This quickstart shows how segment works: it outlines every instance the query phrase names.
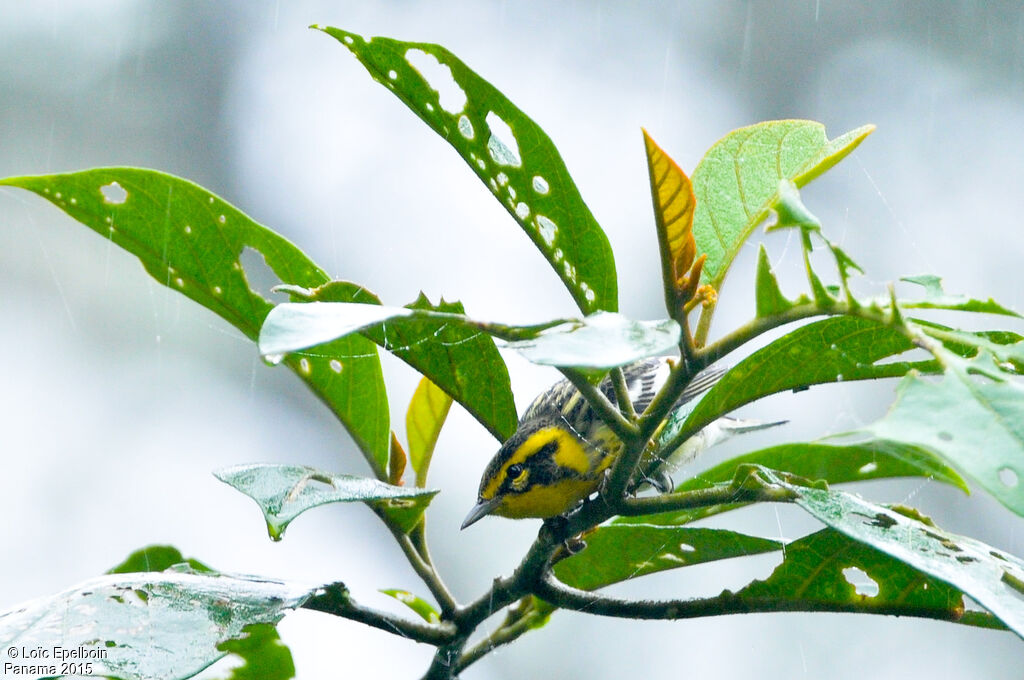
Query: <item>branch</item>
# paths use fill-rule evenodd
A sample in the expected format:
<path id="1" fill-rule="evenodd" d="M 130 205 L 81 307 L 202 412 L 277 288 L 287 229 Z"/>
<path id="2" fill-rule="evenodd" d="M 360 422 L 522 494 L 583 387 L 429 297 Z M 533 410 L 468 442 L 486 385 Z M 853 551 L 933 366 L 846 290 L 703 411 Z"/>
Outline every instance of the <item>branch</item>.
<path id="1" fill-rule="evenodd" d="M 425 549 L 425 543 L 421 540 L 424 554 L 414 545 L 411 538 L 389 523 L 388 526 L 413 569 L 428 588 L 440 606 L 442 613 L 446 617 L 458 607 L 457 603 L 430 561 L 429 553 Z"/>
<path id="2" fill-rule="evenodd" d="M 339 581 L 324 587 L 304 604 L 303 608 L 322 612 L 355 621 L 422 643 L 431 644 L 436 646 L 446 644 L 456 637 L 457 632 L 455 626 L 447 622 L 432 624 L 411 620 L 383 611 L 357 604 L 344 584 Z"/>
<path id="3" fill-rule="evenodd" d="M 559 369 L 568 380 L 575 386 L 597 414 L 612 430 L 622 441 L 627 442 L 637 437 L 637 427 L 626 419 L 616 406 L 595 386 L 589 382 L 583 374 L 573 368 L 563 367 Z"/>
<path id="4" fill-rule="evenodd" d="M 628 389 L 624 374 L 620 366 L 610 370 L 610 379 L 615 392 L 617 404 L 620 412 L 630 421 L 635 421 L 637 416 Z"/>

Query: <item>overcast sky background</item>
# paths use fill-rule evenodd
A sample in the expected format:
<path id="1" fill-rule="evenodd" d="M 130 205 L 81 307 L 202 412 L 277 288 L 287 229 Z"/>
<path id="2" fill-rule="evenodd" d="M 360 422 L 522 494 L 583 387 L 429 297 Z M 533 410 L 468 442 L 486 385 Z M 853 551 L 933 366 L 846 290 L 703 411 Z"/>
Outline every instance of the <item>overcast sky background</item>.
<path id="1" fill-rule="evenodd" d="M 802 2 L 157 2 L 153 0 L 0 2 L 0 176 L 55 172 L 107 165 L 149 166 L 194 180 L 295 242 L 333 276 L 362 283 L 388 303 L 405 304 L 419 294 L 463 300 L 471 313 L 517 323 L 574 314 L 573 302 L 525 236 L 452 150 L 366 72 L 338 42 L 306 28 L 311 22 L 446 46 L 504 92 L 550 134 L 615 249 L 622 311 L 635 319 L 664 316 L 640 126 L 688 171 L 714 142 L 733 128 L 773 118 L 816 118 L 835 136 L 868 122 L 879 128 L 852 156 L 803 193 L 828 234 L 867 269 L 859 289 L 876 295 L 900 275 L 944 274 L 948 290 L 987 296 L 1024 310 L 1020 271 L 1024 206 L 1024 12 L 1018 2 L 888 3 Z M 0 509 L 9 518 L 0 531 L 0 611 L 99 574 L 142 545 L 167 542 L 223 571 L 255 573 L 315 583 L 343 580 L 368 604 L 402 611 L 375 588 L 424 590 L 371 513 L 360 507 L 323 507 L 299 518 L 279 545 L 269 542 L 256 506 L 209 475 L 217 467 L 252 461 L 293 462 L 362 475 L 367 469 L 344 432 L 286 369 L 264 367 L 254 347 L 224 321 L 150 279 L 134 259 L 28 193 L 3 188 L 0 193 L 0 351 L 5 358 L 0 394 Z M 559 612 L 547 627 L 475 665 L 466 678 L 657 675 L 784 678 L 1019 677 L 1022 643 L 1014 636 L 935 622 L 839 615 L 756 615 L 671 623 L 632 623 Z M 435 556 L 461 600 L 477 596 L 498 574 L 507 574 L 536 532 L 537 523 L 489 519 L 460 534 L 481 471 L 498 444 L 457 406 L 440 441 L 431 478 L 443 491 L 432 506 L 429 527 Z M 431 649 L 321 615 L 299 611 L 280 626 L 295 654 L 299 677 L 417 677 L 425 668 Z M 764 400 L 743 413 L 792 423 L 709 454 L 693 471 L 755 446 L 840 432 L 880 416 L 892 399 L 893 384 L 830 386 Z M 857 487 L 870 500 L 915 504 L 945 527 L 1024 555 L 1024 522 L 978 491 L 972 496 L 913 479 Z M 671 572 L 623 586 L 617 592 L 651 596 L 710 594 L 770 574 L 777 557 Z M 816 524 L 789 507 L 721 516 L 712 525 L 792 539 Z M 726 286 L 715 330 L 743 321 L 752 311 L 753 245 L 741 256 Z M 384 356 L 394 427 L 400 432 L 417 376 L 400 361 Z M 556 375 L 506 354 L 519 410 Z M 783 233 L 766 238 L 773 259 L 783 270 L 798 251 Z M 1007 328 L 1006 321 L 978 318 L 961 324 Z M 794 269 L 782 276 L 794 293 L 801 279 Z"/>

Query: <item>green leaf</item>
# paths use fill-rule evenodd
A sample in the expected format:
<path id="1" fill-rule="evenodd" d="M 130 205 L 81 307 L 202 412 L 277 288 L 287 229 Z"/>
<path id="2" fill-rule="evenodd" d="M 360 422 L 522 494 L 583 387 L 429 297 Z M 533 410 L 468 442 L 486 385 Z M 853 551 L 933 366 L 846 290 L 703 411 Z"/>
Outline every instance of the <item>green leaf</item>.
<path id="1" fill-rule="evenodd" d="M 421 598 L 405 590 L 399 589 L 382 589 L 380 592 L 394 598 L 407 606 L 427 622 L 430 623 L 436 623 L 440 622 L 440 615 L 433 606 Z"/>
<path id="2" fill-rule="evenodd" d="M 898 384 L 896 401 L 884 417 L 852 434 L 867 434 L 877 439 L 917 446 L 948 461 L 974 479 L 1004 505 L 1019 515 L 1024 515 L 1024 428 L 1024 389 L 1018 383 L 1009 381 L 998 382 L 974 378 L 968 371 L 985 371 L 985 365 L 981 358 L 964 362 L 967 369 L 951 368 L 939 382 L 930 381 L 913 374 L 907 376 Z"/>
<path id="3" fill-rule="evenodd" d="M 613 525 L 601 526 L 586 538 L 587 547 L 581 552 L 557 563 L 553 569 L 559 580 L 568 585 L 585 590 L 592 590 L 633 578 L 661 571 L 708 562 L 780 550 L 783 546 L 780 542 L 717 529 L 637 525 Z"/>
<path id="4" fill-rule="evenodd" d="M 799 120 L 765 122 L 735 130 L 714 145 L 698 165 L 692 177 L 697 203 L 694 221 L 694 230 L 699 252 L 707 254 L 703 279 L 718 291 L 730 265 L 744 242 L 758 224 L 767 217 L 770 207 L 777 201 L 780 180 L 790 180 L 799 188 L 830 168 L 851 152 L 875 127 L 867 125 L 829 141 L 821 123 Z"/>
<path id="5" fill-rule="evenodd" d="M 789 443 L 766 448 L 730 459 L 697 474 L 677 486 L 675 491 L 691 491 L 731 482 L 742 465 L 757 465 L 790 473 L 809 480 L 821 480 L 833 484 L 901 477 L 922 477 L 949 484 L 968 493 L 968 488 L 961 476 L 938 457 L 923 449 L 893 442 L 873 442 L 869 444 L 840 445 L 820 442 Z M 614 519 L 614 524 L 682 525 L 706 517 L 737 508 L 744 504 L 730 504 L 689 510 Z"/>
<path id="6" fill-rule="evenodd" d="M 678 345 L 681 330 L 673 320 L 633 321 L 615 313 L 599 312 L 583 319 L 549 323 L 537 326 L 509 326 L 470 319 L 461 314 L 418 309 L 359 304 L 311 302 L 307 303 L 285 303 L 277 306 L 268 315 L 260 335 L 260 352 L 275 359 L 286 353 L 312 347 L 326 341 L 375 326 L 386 320 L 395 333 L 404 328 L 417 328 L 424 320 L 435 321 L 484 332 L 507 341 L 507 346 L 516 350 L 530 361 L 538 364 L 593 369 L 607 369 L 671 351 Z"/>
<path id="7" fill-rule="evenodd" d="M 289 611 L 302 605 L 313 593 L 310 589 L 287 583 L 226 574 L 212 575 L 169 571 L 157 573 L 114 574 L 92 579 L 62 593 L 33 600 L 0 615 L 0 644 L 5 650 L 12 647 L 81 649 L 92 656 L 92 674 L 131 680 L 168 680 L 191 677 L 226 654 L 219 646 L 244 634 L 245 627 L 255 624 L 275 624 Z M 55 661 L 54 670 L 40 675 L 59 675 L 59 665 Z"/>
<path id="8" fill-rule="evenodd" d="M 990 611 L 1019 636 L 1024 637 L 1024 561 L 976 540 L 944 531 L 910 513 L 869 503 L 857 496 L 840 491 L 801 487 L 785 481 L 767 470 L 761 470 L 769 482 L 793 491 L 796 495 L 795 502 L 816 518 L 857 542 L 871 546 L 916 569 L 957 588 Z"/>
<path id="9" fill-rule="evenodd" d="M 302 287 L 316 287 L 328 281 L 328 277 L 294 245 L 256 222 L 231 205 L 194 183 L 156 171 L 132 168 L 104 168 L 64 174 L 2 179 L 0 185 L 16 186 L 38 194 L 109 241 L 136 255 L 156 281 L 185 295 L 224 318 L 251 339 L 255 339 L 272 304 L 250 288 L 240 257 L 246 247 L 261 253 L 267 265 L 284 283 Z M 288 364 L 340 419 L 378 475 L 383 475 L 387 457 L 389 431 L 387 402 L 375 347 L 360 339 L 333 348 L 341 356 L 351 356 L 343 371 L 337 359 L 310 356 L 289 358 Z"/>
<path id="10" fill-rule="evenodd" d="M 403 531 L 409 531 L 418 523 L 426 507 L 438 491 L 433 490 L 393 486 L 374 479 L 327 473 L 303 466 L 270 464 L 249 464 L 225 468 L 214 473 L 218 479 L 255 500 L 263 512 L 271 539 L 280 540 L 289 523 L 306 510 L 324 504 L 340 502 L 363 502 L 375 510 L 386 515 Z"/>
<path id="11" fill-rule="evenodd" d="M 851 612 L 870 613 L 877 608 L 885 612 L 894 607 L 905 608 L 905 614 L 951 621 L 959 621 L 964 613 L 963 595 L 959 590 L 869 546 L 855 541 L 832 529 L 827 528 L 785 545 L 785 559 L 767 579 L 753 582 L 736 593 L 741 600 L 774 602 L 783 611 L 826 609 L 835 611 L 838 605 L 847 605 Z"/>
<path id="12" fill-rule="evenodd" d="M 948 295 L 943 289 L 940 277 L 932 275 L 917 275 L 919 276 L 904 277 L 900 280 L 918 285 L 924 288 L 925 297 L 921 300 L 900 300 L 899 305 L 905 309 L 941 309 L 1003 315 L 1021 318 L 1020 314 L 999 304 L 991 298 L 984 300 L 975 299 L 961 295 Z"/>
<path id="13" fill-rule="evenodd" d="M 243 629 L 245 637 L 226 641 L 217 647 L 222 651 L 232 653 L 242 658 L 243 664 L 232 669 L 226 680 L 288 680 L 296 675 L 292 655 L 288 647 L 283 644 L 275 627 L 267 624 L 251 624 Z"/>
<path id="14" fill-rule="evenodd" d="M 617 286 L 613 254 L 606 236 L 582 199 L 555 146 L 539 126 L 495 88 L 445 48 L 434 44 L 405 42 L 379 36 L 368 41 L 356 34 L 335 28 L 313 26 L 337 39 L 354 54 L 374 79 L 383 84 L 447 142 L 451 144 L 528 235 L 560 277 L 585 315 L 600 310 L 617 310 Z"/>
<path id="15" fill-rule="evenodd" d="M 211 568 L 197 560 L 183 557 L 180 551 L 172 546 L 164 545 L 153 545 L 137 550 L 127 557 L 123 562 L 107 571 L 106 573 L 111 574 L 163 571 L 173 566 L 187 564 L 193 571 L 211 573 L 215 572 Z"/>
<path id="16" fill-rule="evenodd" d="M 756 274 L 756 288 L 755 292 L 756 304 L 756 316 L 761 317 L 769 317 L 781 314 L 792 308 L 795 304 L 809 302 L 805 295 L 795 301 L 788 300 L 781 292 L 778 281 L 771 266 L 765 247 L 761 243 L 759 251 Z"/>
<path id="17" fill-rule="evenodd" d="M 779 179 L 776 197 L 771 206 L 777 217 L 775 223 L 768 226 L 765 231 L 772 231 L 787 228 L 797 228 L 803 231 L 810 231 L 819 232 L 821 228 L 820 220 L 805 206 L 795 183 L 788 178 Z"/>
<path id="18" fill-rule="evenodd" d="M 878 322 L 851 316 L 835 316 L 803 326 L 755 352 L 731 369 L 701 400 L 689 414 L 683 411 L 670 417 L 661 436 L 663 443 L 682 431 L 695 431 L 738 407 L 762 397 L 790 389 L 799 390 L 815 384 L 902 376 L 913 368 L 935 371 L 937 366 L 933 361 L 874 363 L 880 360 L 913 349 L 914 345 L 901 333 Z"/>
<path id="19" fill-rule="evenodd" d="M 409 447 L 409 459 L 416 476 L 416 486 L 421 487 L 425 486 L 430 463 L 437 440 L 445 421 L 452 402 L 451 398 L 430 381 L 425 376 L 419 383 L 410 402 L 406 417 L 406 435 Z"/>

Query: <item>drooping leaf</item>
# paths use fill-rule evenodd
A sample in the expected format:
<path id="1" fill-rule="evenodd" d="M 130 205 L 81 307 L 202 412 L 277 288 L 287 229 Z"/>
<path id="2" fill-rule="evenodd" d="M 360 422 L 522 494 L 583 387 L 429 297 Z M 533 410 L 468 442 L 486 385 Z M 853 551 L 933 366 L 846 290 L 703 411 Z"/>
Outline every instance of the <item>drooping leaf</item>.
<path id="1" fill-rule="evenodd" d="M 499 91 L 446 49 L 436 44 L 405 42 L 378 36 L 368 41 L 359 35 L 332 27 L 318 28 L 348 47 L 374 79 L 386 86 L 419 117 L 453 147 L 523 229 L 553 267 L 585 315 L 600 310 L 617 310 L 617 286 L 613 254 L 605 235 L 583 201 L 558 152 L 543 130 Z"/>
<path id="2" fill-rule="evenodd" d="M 999 304 L 991 298 L 987 300 L 974 299 L 963 295 L 951 295 L 946 293 L 942 286 L 941 277 L 930 275 L 920 275 L 901 278 L 906 282 L 916 284 L 924 288 L 924 298 L 920 300 L 900 300 L 900 306 L 906 309 L 941 309 L 1011 316 L 1021 318 L 1020 314 Z"/>
<path id="3" fill-rule="evenodd" d="M 5 649 L 13 647 L 79 649 L 92 653 L 93 674 L 132 680 L 169 680 L 191 677 L 226 654 L 219 646 L 244 635 L 245 628 L 253 624 L 276 624 L 286 612 L 302 605 L 313 593 L 308 588 L 282 582 L 224 574 L 212 575 L 170 571 L 108 575 L 89 580 L 68 591 L 34 600 L 0 615 L 0 644 Z M 59 675 L 59 664 L 54 670 L 39 675 Z"/>
<path id="4" fill-rule="evenodd" d="M 894 608 L 903 609 L 906 615 L 967 623 L 962 593 L 956 588 L 870 546 L 855 541 L 833 529 L 827 528 L 786 545 L 783 561 L 767 579 L 755 581 L 737 592 L 737 597 L 751 603 L 770 601 L 785 611 L 801 610 L 806 611 L 844 609 L 857 613 L 888 612 Z M 970 623 L 991 623 L 989 615 L 969 618 Z"/>
<path id="5" fill-rule="evenodd" d="M 232 668 L 225 680 L 289 680 L 295 676 L 295 667 L 290 649 L 282 643 L 275 627 L 267 624 L 251 624 L 243 629 L 245 637 L 229 640 L 219 645 L 217 649 L 240 656 L 244 663 L 240 666 Z"/>
<path id="6" fill-rule="evenodd" d="M 122 563 L 108 570 L 107 574 L 113 574 L 163 571 L 175 565 L 186 564 L 195 572 L 211 572 L 215 571 L 201 562 L 192 558 L 185 558 L 177 548 L 167 545 L 152 545 L 138 550 L 129 555 Z"/>
<path id="7" fill-rule="evenodd" d="M 440 615 L 434 607 L 429 603 L 421 598 L 406 590 L 398 589 L 382 589 L 380 592 L 394 598 L 407 606 L 424 620 L 429 623 L 438 623 L 440 620 Z"/>
<path id="8" fill-rule="evenodd" d="M 267 317 L 260 335 L 260 351 L 266 356 L 277 356 L 314 346 L 320 343 L 374 326 L 385 320 L 394 328 L 406 326 L 414 327 L 426 320 L 436 321 L 484 332 L 507 341 L 507 346 L 515 349 L 532 362 L 545 365 L 600 369 L 607 369 L 671 351 L 678 345 L 681 330 L 675 320 L 633 321 L 615 313 L 599 312 L 580 320 L 553 322 L 541 325 L 516 327 L 470 319 L 461 314 L 429 310 L 342 303 L 312 302 L 299 304 L 286 303 L 276 306 Z"/>
<path id="9" fill-rule="evenodd" d="M 453 400 L 424 376 L 419 383 L 410 402 L 406 417 L 406 434 L 409 447 L 409 459 L 416 476 L 416 486 L 421 487 L 425 486 L 430 463 L 437 440 Z"/>
<path id="10" fill-rule="evenodd" d="M 1008 380 L 999 382 L 973 377 L 972 372 L 986 370 L 983 359 L 964 360 L 964 368 L 950 367 L 940 382 L 930 381 L 913 374 L 908 375 L 898 384 L 896 401 L 884 417 L 858 431 L 875 439 L 917 446 L 948 461 L 974 479 L 998 500 L 1017 514 L 1024 515 L 1024 427 L 1024 390 L 1019 383 Z"/>
<path id="11" fill-rule="evenodd" d="M 194 183 L 156 171 L 133 168 L 101 168 L 81 172 L 0 180 L 0 184 L 19 187 L 36 193 L 106 239 L 135 255 L 156 281 L 187 296 L 224 318 L 249 338 L 255 339 L 272 304 L 250 287 L 240 256 L 247 247 L 261 254 L 269 268 L 286 284 L 311 288 L 327 282 L 329 278 L 293 244 L 253 220 L 233 206 Z M 286 362 L 336 414 L 379 476 L 387 457 L 389 431 L 386 396 L 375 347 L 367 345 L 339 352 L 353 356 L 345 371 L 336 371 L 337 360 L 315 357 L 292 357 Z"/>
<path id="12" fill-rule="evenodd" d="M 365 330 L 364 334 L 409 364 L 462 405 L 499 440 L 503 441 L 514 433 L 518 419 L 507 368 L 491 336 L 475 328 L 445 321 L 425 319 L 418 322 L 406 321 L 396 324 L 385 324 Z M 423 294 L 407 307 L 411 309 L 463 315 L 465 311 L 462 303 L 441 301 L 435 306 Z"/>
<path id="13" fill-rule="evenodd" d="M 418 299 L 404 309 L 439 312 L 439 318 L 419 317 L 417 322 L 387 323 L 391 312 L 381 311 L 381 315 L 387 315 L 382 323 L 373 323 L 374 315 L 371 311 L 355 309 L 353 322 L 361 326 L 362 335 L 398 357 L 427 377 L 459 403 L 502 442 L 512 435 L 517 424 L 517 416 L 506 366 L 492 338 L 477 327 L 451 322 L 450 313 L 465 318 L 462 303 L 442 301 L 435 306 L 421 293 Z M 315 289 L 303 289 L 291 286 L 279 286 L 292 294 L 293 298 L 309 302 L 355 302 L 370 305 L 382 305 L 377 297 L 362 287 L 343 281 L 333 281 Z M 362 324 L 361 314 L 369 317 L 369 324 Z M 326 354 L 321 346 L 315 354 Z"/>
<path id="14" fill-rule="evenodd" d="M 677 485 L 675 491 L 690 491 L 730 482 L 734 479 L 740 466 L 758 465 L 790 473 L 809 480 L 821 480 L 833 484 L 902 477 L 923 477 L 951 485 L 968 493 L 967 484 L 958 473 L 933 454 L 917 447 L 891 442 L 841 445 L 818 441 L 805 443 L 789 443 L 770 447 L 732 458 L 697 474 Z M 617 518 L 613 523 L 620 524 L 680 525 L 739 507 L 738 503 L 665 513 Z"/>
<path id="15" fill-rule="evenodd" d="M 976 540 L 944 531 L 910 512 L 888 508 L 870 503 L 857 496 L 840 491 L 804 487 L 791 484 L 767 470 L 762 470 L 769 483 L 791 489 L 796 495 L 796 503 L 819 520 L 857 542 L 868 545 L 920 571 L 955 587 L 990 611 L 1019 636 L 1024 636 L 1024 561 Z"/>
<path id="16" fill-rule="evenodd" d="M 403 531 L 409 531 L 418 523 L 426 507 L 438 491 L 389 485 L 374 479 L 326 473 L 305 466 L 270 464 L 248 464 L 221 469 L 214 473 L 217 478 L 255 500 L 263 512 L 271 539 L 280 540 L 289 523 L 306 510 L 323 504 L 341 502 L 362 502 L 387 516 Z"/>
<path id="17" fill-rule="evenodd" d="M 685 303 L 692 297 L 694 286 L 700 279 L 699 271 L 691 272 L 696 256 L 696 244 L 692 229 L 696 200 L 690 180 L 674 161 L 662 150 L 644 129 L 643 133 L 662 265 L 663 284 L 668 314 L 674 318 L 678 318 Z"/>
<path id="18" fill-rule="evenodd" d="M 780 180 L 786 179 L 801 187 L 833 166 L 851 152 L 875 128 L 870 125 L 858 128 L 830 141 L 820 123 L 798 120 L 786 120 L 761 123 L 731 132 L 710 149 L 694 171 L 692 179 L 697 202 L 693 228 L 699 252 L 707 254 L 703 279 L 718 291 L 730 265 L 743 243 L 757 225 L 767 217 L 770 206 L 776 201 Z"/>
<path id="19" fill-rule="evenodd" d="M 555 575 L 564 583 L 585 590 L 592 590 L 633 578 L 661 571 L 713 561 L 777 551 L 784 547 L 779 541 L 749 536 L 726 530 L 682 527 L 614 524 L 600 527 L 586 538 L 587 547 L 580 552 L 557 563 L 554 568 Z"/>

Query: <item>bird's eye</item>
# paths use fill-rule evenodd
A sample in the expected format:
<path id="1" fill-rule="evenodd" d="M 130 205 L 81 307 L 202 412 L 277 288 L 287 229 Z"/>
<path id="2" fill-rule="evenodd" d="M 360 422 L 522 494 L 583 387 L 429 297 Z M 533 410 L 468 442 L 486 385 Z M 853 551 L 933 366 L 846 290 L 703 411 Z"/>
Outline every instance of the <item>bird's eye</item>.
<path id="1" fill-rule="evenodd" d="M 510 466 L 507 470 L 507 476 L 511 479 L 516 479 L 522 474 L 524 469 L 522 465 L 517 463 Z"/>

